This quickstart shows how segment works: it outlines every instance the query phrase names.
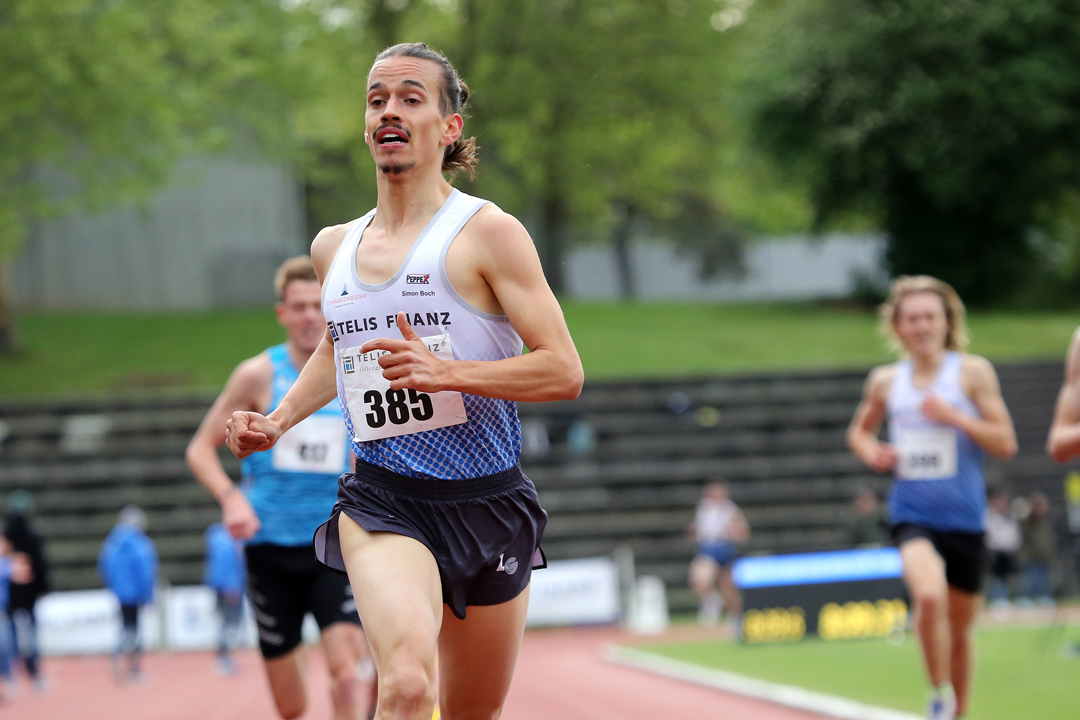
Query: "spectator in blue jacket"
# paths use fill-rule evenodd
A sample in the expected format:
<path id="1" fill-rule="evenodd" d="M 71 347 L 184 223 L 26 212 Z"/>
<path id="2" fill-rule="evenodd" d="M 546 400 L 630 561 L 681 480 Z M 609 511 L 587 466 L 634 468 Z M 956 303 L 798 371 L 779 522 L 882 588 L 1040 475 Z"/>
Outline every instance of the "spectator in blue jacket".
<path id="1" fill-rule="evenodd" d="M 220 674 L 227 675 L 236 673 L 236 667 L 229 655 L 230 647 L 236 644 L 242 613 L 242 604 L 246 581 L 243 543 L 234 539 L 222 523 L 215 523 L 205 531 L 206 559 L 204 583 L 215 591 L 217 598 L 217 608 L 221 618 L 221 626 L 219 638 L 217 667 Z"/>
<path id="2" fill-rule="evenodd" d="M 9 558 L 9 545 L 4 541 L 0 539 L 0 703 L 6 702 L 9 696 L 8 685 L 14 682 L 11 664 L 11 659 L 13 651 L 8 633 L 7 611 L 9 602 L 9 585 L 11 578 L 11 566 Z"/>
<path id="3" fill-rule="evenodd" d="M 104 542 L 99 558 L 99 572 L 107 588 L 116 595 L 120 605 L 122 624 L 122 633 L 114 661 L 114 670 L 117 678 L 121 680 L 120 665 L 120 655 L 126 655 L 128 663 L 128 678 L 135 682 L 141 681 L 140 659 L 141 647 L 138 629 L 138 614 L 139 608 L 152 602 L 158 573 L 158 558 L 154 544 L 145 533 L 147 522 L 146 514 L 137 506 L 129 505 L 121 511 L 116 525 Z"/>

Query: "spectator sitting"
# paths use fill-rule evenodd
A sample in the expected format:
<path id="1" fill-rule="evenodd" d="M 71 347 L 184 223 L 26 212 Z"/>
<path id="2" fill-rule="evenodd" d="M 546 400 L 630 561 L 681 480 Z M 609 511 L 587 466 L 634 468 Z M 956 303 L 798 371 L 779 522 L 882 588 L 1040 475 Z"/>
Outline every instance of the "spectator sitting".
<path id="1" fill-rule="evenodd" d="M 204 583 L 215 591 L 217 598 L 217 608 L 222 620 L 219 637 L 217 668 L 219 674 L 226 675 L 236 674 L 236 667 L 230 656 L 230 650 L 237 642 L 243 606 L 246 574 L 242 542 L 234 539 L 222 523 L 215 523 L 205 531 L 206 559 Z"/>
<path id="2" fill-rule="evenodd" d="M 140 607 L 152 602 L 158 571 L 158 560 L 155 546 L 145 533 L 147 522 L 146 514 L 137 506 L 129 505 L 121 511 L 116 525 L 104 542 L 99 558 L 99 572 L 107 588 L 115 594 L 120 604 L 122 627 L 121 637 L 113 661 L 114 676 L 118 681 L 123 679 L 120 666 L 121 654 L 126 655 L 128 664 L 127 679 L 137 683 L 143 679 L 140 667 L 141 646 L 138 628 L 138 614 Z"/>
<path id="3" fill-rule="evenodd" d="M 1049 500 L 1043 492 L 1034 492 L 1029 499 L 1029 511 L 1021 523 L 1022 537 L 1023 591 L 1022 596 L 1026 602 L 1036 602 L 1048 606 L 1053 605 L 1050 569 L 1055 557 L 1056 539 L 1052 521 L 1049 512 Z"/>
<path id="4" fill-rule="evenodd" d="M 732 565 L 737 557 L 737 543 L 744 543 L 749 537 L 750 530 L 743 513 L 729 497 L 726 483 L 715 481 L 706 485 L 690 531 L 697 542 L 697 552 L 690 566 L 689 579 L 691 587 L 700 600 L 699 621 L 702 625 L 716 625 L 722 610 L 726 610 L 729 619 L 736 627 L 741 610 L 741 598 L 731 576 Z"/>
<path id="5" fill-rule="evenodd" d="M 888 530 L 887 521 L 876 494 L 873 490 L 864 486 L 858 489 L 853 500 L 854 515 L 849 521 L 846 529 L 847 533 L 847 544 L 853 547 L 876 547 L 886 544 Z"/>
<path id="6" fill-rule="evenodd" d="M 990 553 L 990 568 L 991 580 L 988 595 L 991 606 L 1004 607 L 1009 606 L 1009 583 L 1017 568 L 1017 557 L 1021 548 L 1022 538 L 1019 523 L 1011 513 L 1009 496 L 1000 490 L 992 490 L 988 493 L 989 501 L 986 524 L 985 544 Z"/>

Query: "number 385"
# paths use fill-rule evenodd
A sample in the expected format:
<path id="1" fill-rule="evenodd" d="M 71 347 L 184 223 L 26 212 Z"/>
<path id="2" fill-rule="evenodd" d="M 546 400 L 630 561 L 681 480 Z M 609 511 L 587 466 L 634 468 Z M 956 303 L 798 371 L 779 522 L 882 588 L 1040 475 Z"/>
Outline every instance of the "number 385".
<path id="1" fill-rule="evenodd" d="M 372 412 L 366 414 L 367 425 L 372 428 L 379 428 L 385 425 L 387 421 L 395 425 L 405 424 L 411 418 L 420 421 L 429 420 L 433 415 L 433 407 L 429 395 L 412 389 L 404 390 L 387 389 L 384 394 L 374 389 L 364 393 L 364 401 Z"/>

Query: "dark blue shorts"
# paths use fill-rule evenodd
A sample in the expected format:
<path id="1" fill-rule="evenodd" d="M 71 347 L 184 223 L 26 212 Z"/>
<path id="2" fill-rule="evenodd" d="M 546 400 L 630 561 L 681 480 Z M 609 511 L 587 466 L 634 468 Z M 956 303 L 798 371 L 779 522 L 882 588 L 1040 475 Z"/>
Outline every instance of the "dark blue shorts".
<path id="1" fill-rule="evenodd" d="M 722 567 L 726 567 L 732 564 L 737 557 L 737 549 L 735 543 L 730 541 L 723 541 L 712 543 L 701 543 L 698 545 L 697 554 L 709 557 Z"/>
<path id="2" fill-rule="evenodd" d="M 425 480 L 403 476 L 359 460 L 353 473 L 347 473 L 339 479 L 338 501 L 329 520 L 317 530 L 314 540 L 316 557 L 332 569 L 345 572 L 336 522 L 342 512 L 368 532 L 391 532 L 413 538 L 427 547 L 437 562 L 442 586 L 443 600 L 458 618 L 465 619 L 467 606 L 497 605 L 517 597 L 529 584 L 532 569 L 547 566 L 539 545 L 548 517 L 539 504 L 535 487 L 517 465 L 499 473 L 469 480 Z"/>

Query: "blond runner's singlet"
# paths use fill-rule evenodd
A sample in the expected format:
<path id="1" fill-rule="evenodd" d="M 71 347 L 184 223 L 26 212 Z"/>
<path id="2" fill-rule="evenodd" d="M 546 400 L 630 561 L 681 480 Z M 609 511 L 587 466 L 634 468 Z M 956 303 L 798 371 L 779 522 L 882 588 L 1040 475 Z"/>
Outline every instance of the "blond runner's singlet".
<path id="1" fill-rule="evenodd" d="M 966 415 L 978 417 L 980 412 L 963 390 L 960 377 L 963 357 L 959 352 L 948 352 L 930 387 L 925 390 L 914 387 L 912 361 L 906 359 L 898 363 L 887 401 L 889 442 L 900 454 L 890 494 L 890 514 L 892 523 L 910 523 L 941 531 L 982 533 L 986 506 L 983 468 L 985 453 L 966 433 L 955 427 L 934 422 L 922 415 L 921 406 L 929 390 Z"/>
<path id="2" fill-rule="evenodd" d="M 490 314 L 469 305 L 453 288 L 446 274 L 445 261 L 448 248 L 462 228 L 487 201 L 454 191 L 420 234 L 395 276 L 380 284 L 365 284 L 356 273 L 356 256 L 364 232 L 374 216 L 374 210 L 356 221 L 345 235 L 323 286 L 323 312 L 334 342 L 338 392 L 344 418 L 358 459 L 406 476 L 430 479 L 460 480 L 493 474 L 517 464 L 521 447 L 520 426 L 514 402 L 455 392 L 432 394 L 390 390 L 377 364 L 378 353 L 361 354 L 358 350 L 366 341 L 382 337 L 399 339 L 395 314 L 404 310 L 415 331 L 438 356 L 460 360 L 494 361 L 521 355 L 522 341 L 505 316 Z"/>

